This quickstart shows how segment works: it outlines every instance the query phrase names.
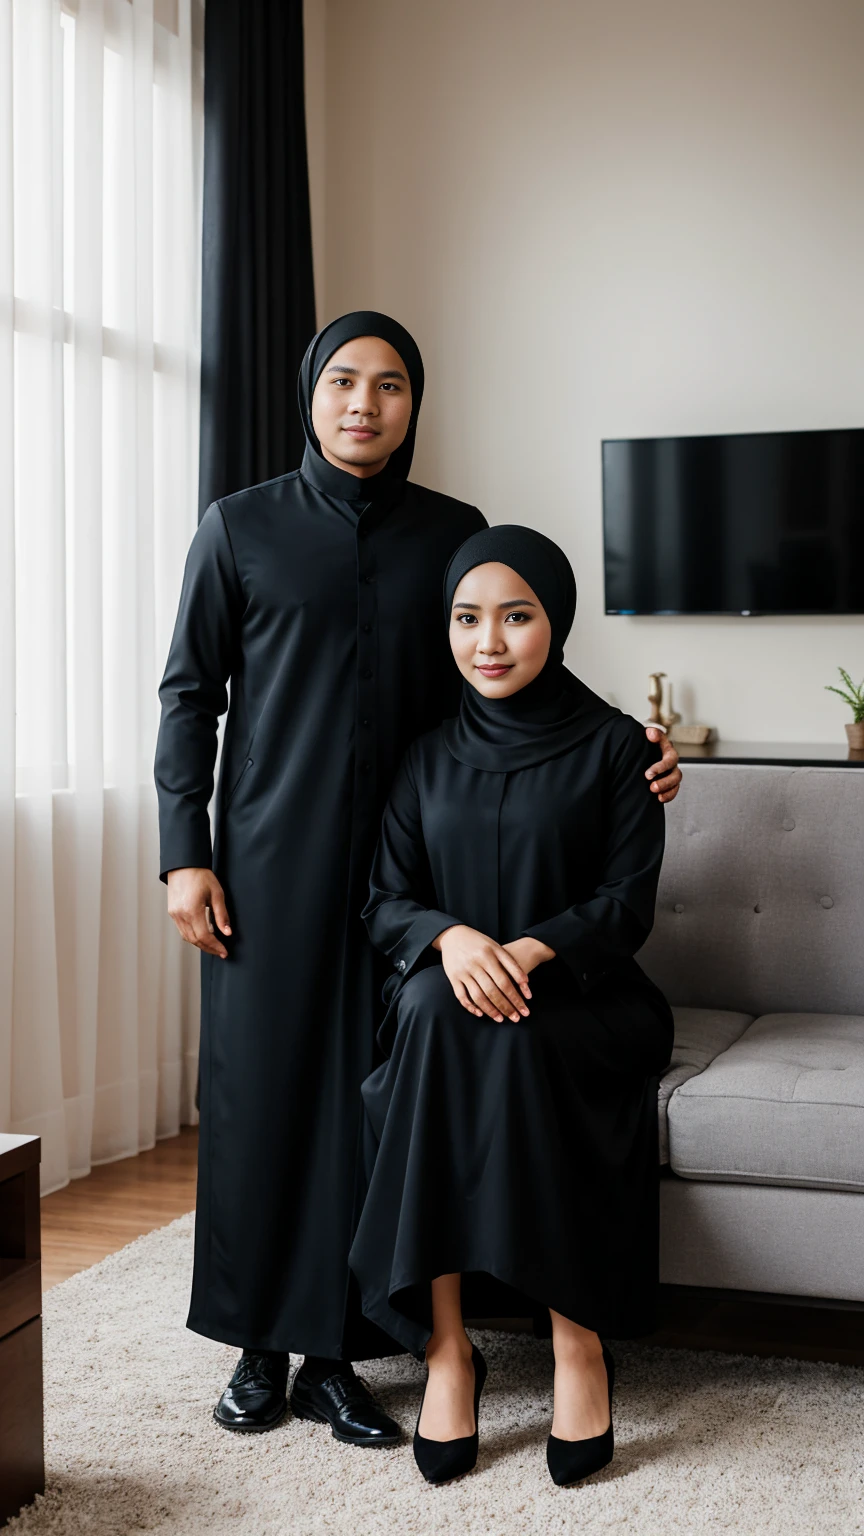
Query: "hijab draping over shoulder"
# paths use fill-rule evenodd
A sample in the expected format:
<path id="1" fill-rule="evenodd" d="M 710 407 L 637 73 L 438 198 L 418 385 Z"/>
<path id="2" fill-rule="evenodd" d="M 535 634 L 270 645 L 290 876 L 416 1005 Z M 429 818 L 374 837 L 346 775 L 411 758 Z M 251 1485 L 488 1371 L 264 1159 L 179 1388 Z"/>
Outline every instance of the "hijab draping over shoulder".
<path id="1" fill-rule="evenodd" d="M 457 760 L 472 768 L 504 773 L 535 766 L 565 753 L 621 712 L 595 694 L 564 666 L 563 646 L 574 620 L 577 594 L 574 573 L 563 551 L 543 534 L 521 525 L 498 525 L 473 534 L 454 555 L 446 571 L 444 586 L 445 617 L 448 625 L 455 593 L 464 576 L 478 565 L 497 562 L 511 568 L 528 583 L 541 602 L 551 624 L 552 636 L 548 659 L 539 676 L 525 688 L 507 698 L 487 698 L 465 681 L 459 716 L 444 723 L 443 732 L 448 749 Z"/>
<path id="2" fill-rule="evenodd" d="M 298 380 L 298 400 L 306 441 L 302 472 L 327 493 L 343 500 L 369 502 L 382 496 L 391 497 L 396 489 L 407 480 L 413 457 L 417 422 L 424 389 L 424 369 L 419 349 L 408 331 L 394 319 L 375 311 L 355 311 L 339 317 L 321 330 L 311 341 L 302 362 Z M 375 336 L 387 342 L 399 355 L 405 367 L 412 393 L 412 414 L 407 434 L 402 444 L 391 456 L 384 470 L 370 477 L 359 478 L 330 464 L 323 456 L 312 422 L 312 398 L 318 379 L 332 356 L 345 344 L 364 336 Z"/>

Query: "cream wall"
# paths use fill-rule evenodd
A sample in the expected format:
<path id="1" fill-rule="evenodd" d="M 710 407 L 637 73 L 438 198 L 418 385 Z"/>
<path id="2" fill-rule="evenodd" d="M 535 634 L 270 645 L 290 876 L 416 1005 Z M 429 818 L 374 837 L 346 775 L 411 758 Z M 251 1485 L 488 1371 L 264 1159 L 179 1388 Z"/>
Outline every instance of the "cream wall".
<path id="1" fill-rule="evenodd" d="M 839 663 L 864 675 L 864 619 L 616 619 L 603 614 L 600 447 L 602 437 L 864 425 L 864 2 L 855 0 L 541 0 L 436 0 L 436 5 L 384 0 L 360 9 L 348 0 L 307 0 L 308 108 L 319 319 L 367 305 L 392 312 L 417 335 L 429 379 L 413 477 L 479 505 L 491 520 L 530 522 L 563 544 L 576 568 L 581 600 L 568 660 L 589 682 L 627 710 L 642 716 L 648 670 L 669 672 L 686 715 L 716 724 L 727 739 L 842 741 L 843 706 L 823 689 Z"/>

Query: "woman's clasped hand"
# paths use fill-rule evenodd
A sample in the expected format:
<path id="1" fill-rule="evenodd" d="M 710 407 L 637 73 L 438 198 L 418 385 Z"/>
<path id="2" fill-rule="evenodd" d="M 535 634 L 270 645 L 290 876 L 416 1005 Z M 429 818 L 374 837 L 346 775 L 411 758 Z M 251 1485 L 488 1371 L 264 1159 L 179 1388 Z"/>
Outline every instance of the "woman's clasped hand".
<path id="1" fill-rule="evenodd" d="M 530 1016 L 528 1005 L 532 995 L 527 975 L 540 964 L 554 958 L 554 951 L 544 944 L 529 937 L 524 937 L 503 945 L 467 925 L 456 925 L 443 931 L 432 944 L 442 954 L 442 965 L 457 999 L 466 1010 L 477 1017 L 487 1016 L 500 1024 L 506 1015 L 513 1023 Z"/>

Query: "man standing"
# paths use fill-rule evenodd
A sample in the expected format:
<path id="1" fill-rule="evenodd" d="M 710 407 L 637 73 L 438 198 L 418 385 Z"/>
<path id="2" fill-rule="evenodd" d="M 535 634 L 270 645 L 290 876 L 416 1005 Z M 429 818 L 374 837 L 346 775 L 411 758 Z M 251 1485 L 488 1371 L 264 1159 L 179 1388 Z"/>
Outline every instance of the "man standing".
<path id="1" fill-rule="evenodd" d="M 306 1355 L 292 1392 L 294 1413 L 330 1423 L 336 1437 L 359 1444 L 393 1444 L 400 1433 L 355 1376 L 350 1361 L 394 1352 L 397 1346 L 362 1317 L 347 1266 L 356 1204 L 361 1082 L 373 1067 L 382 972 L 360 921 L 381 814 L 399 758 L 412 739 L 458 709 L 460 686 L 441 615 L 442 575 L 455 548 L 485 523 L 477 509 L 407 482 L 423 385 L 422 360 L 409 333 L 385 316 L 362 311 L 333 322 L 313 340 L 302 364 L 299 393 L 307 445 L 301 469 L 211 505 L 190 548 L 175 632 L 161 690 L 163 709 L 156 759 L 163 878 L 168 881 L 169 910 L 183 937 L 202 949 L 201 1124 L 194 1277 L 189 1327 L 245 1352 L 214 1413 L 225 1428 L 270 1429 L 284 1414 L 289 1351 Z M 226 708 L 231 683 L 212 852 L 207 808 L 212 792 L 217 720 Z M 676 754 L 667 746 L 659 772 L 662 799 L 677 793 Z"/>

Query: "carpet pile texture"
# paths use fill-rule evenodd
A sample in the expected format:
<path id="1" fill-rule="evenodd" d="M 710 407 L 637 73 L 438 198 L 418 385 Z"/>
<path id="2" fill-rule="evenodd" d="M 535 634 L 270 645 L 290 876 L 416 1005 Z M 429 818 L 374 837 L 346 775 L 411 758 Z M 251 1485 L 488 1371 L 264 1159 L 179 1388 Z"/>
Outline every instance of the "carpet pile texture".
<path id="1" fill-rule="evenodd" d="M 491 1370 L 481 1409 L 481 1453 L 476 1473 L 444 1488 L 427 1487 L 414 1466 L 410 1445 L 423 1372 L 407 1357 L 361 1366 L 361 1372 L 407 1433 L 405 1446 L 384 1452 L 338 1445 L 325 1428 L 289 1419 L 271 1434 L 245 1437 L 223 1432 L 210 1416 L 238 1353 L 185 1330 L 194 1219 L 190 1214 L 47 1292 L 45 1304 L 47 1494 L 8 1525 L 10 1536 L 118 1536 L 143 1531 L 184 1536 L 319 1536 L 419 1536 L 446 1531 L 468 1536 L 549 1536 L 570 1532 L 644 1536 L 725 1532 L 851 1536 L 864 1530 L 864 1371 L 846 1367 L 619 1345 L 615 1413 L 617 1450 L 613 1465 L 577 1489 L 556 1489 L 545 1466 L 545 1440 L 551 1420 L 551 1356 L 549 1344 L 524 1335 L 478 1334 Z"/>

